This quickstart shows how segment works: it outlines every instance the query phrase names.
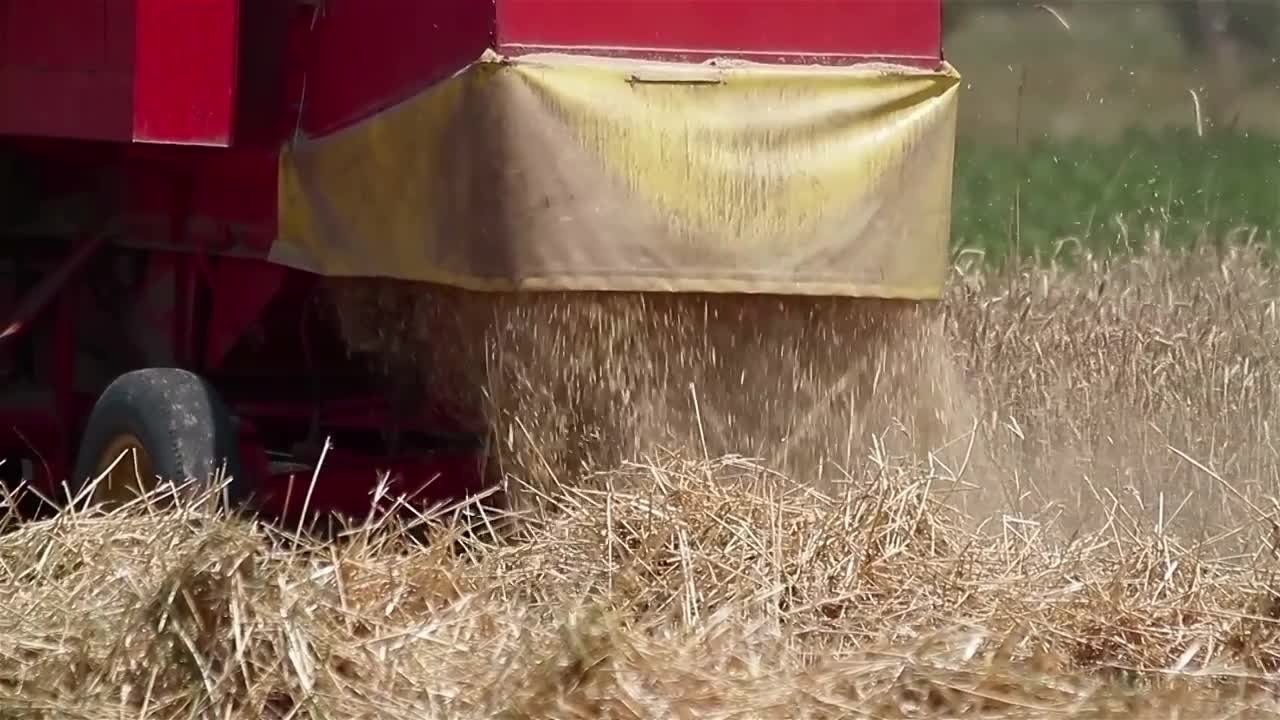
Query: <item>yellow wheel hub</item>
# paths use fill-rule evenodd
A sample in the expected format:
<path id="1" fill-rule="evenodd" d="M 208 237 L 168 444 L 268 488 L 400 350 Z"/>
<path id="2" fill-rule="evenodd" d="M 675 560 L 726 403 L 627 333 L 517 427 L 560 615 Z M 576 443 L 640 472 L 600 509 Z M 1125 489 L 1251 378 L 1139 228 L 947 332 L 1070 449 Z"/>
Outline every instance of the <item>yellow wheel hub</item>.
<path id="1" fill-rule="evenodd" d="M 158 484 L 151 457 L 140 440 L 131 434 L 121 434 L 108 443 L 99 457 L 95 468 L 96 472 L 95 479 L 100 478 L 93 492 L 93 503 L 128 502 L 152 490 Z"/>

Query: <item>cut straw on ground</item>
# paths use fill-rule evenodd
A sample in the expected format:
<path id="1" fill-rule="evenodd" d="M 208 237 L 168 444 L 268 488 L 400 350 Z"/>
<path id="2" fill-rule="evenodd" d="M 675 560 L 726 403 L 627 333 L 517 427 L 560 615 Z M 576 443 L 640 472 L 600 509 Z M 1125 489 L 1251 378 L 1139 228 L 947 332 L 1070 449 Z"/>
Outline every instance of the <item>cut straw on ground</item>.
<path id="1" fill-rule="evenodd" d="M 0 713 L 11 717 L 79 717 L 470 717 L 1172 717 L 1171 713 L 1270 708 L 1279 653 L 1280 614 L 1272 568 L 1228 559 L 1113 510 L 1106 529 L 1057 543 L 1050 522 L 1008 518 L 1000 531 L 976 535 L 933 493 L 928 469 L 906 465 L 869 466 L 838 495 L 827 495 L 741 459 L 668 460 L 620 467 L 613 478 L 628 490 L 566 490 L 511 543 L 478 545 L 444 526 L 429 543 L 415 544 L 390 525 L 368 528 L 333 544 L 300 545 L 277 532 L 202 512 L 79 514 L 19 529 L 0 541 L 0 577 L 10 598 L 0 624 Z"/>
<path id="2" fill-rule="evenodd" d="M 851 453 L 845 415 L 812 415 L 814 456 L 843 453 L 837 471 L 797 463 L 766 444 L 741 447 L 715 422 L 716 394 L 675 383 L 657 395 L 703 421 L 692 428 L 643 427 L 662 439 L 564 464 L 554 480 L 518 463 L 504 469 L 524 500 L 517 533 L 479 540 L 445 518 L 413 534 L 384 517 L 323 543 L 217 513 L 204 504 L 165 512 L 143 503 L 110 515 L 78 510 L 0 535 L 0 717 L 531 718 L 1140 718 L 1277 716 L 1280 628 L 1278 457 L 1271 433 L 1280 387 L 1279 272 L 1257 247 L 1206 247 L 1181 255 L 1154 246 L 1138 257 L 1109 260 L 1079 255 L 1069 264 L 957 272 L 945 303 L 930 320 L 957 384 L 969 390 L 959 431 L 924 439 L 865 431 Z M 526 427 L 529 451 L 549 428 L 570 428 L 549 396 L 504 406 Z M 658 308 L 630 316 L 650 331 L 669 322 L 704 333 L 691 312 Z M 586 309 L 595 334 L 617 327 L 618 359 L 649 341 Z M 799 344 L 773 369 L 822 365 Z M 538 387 L 524 360 L 503 372 Z M 512 312 L 507 344 L 544 330 L 518 329 Z M 988 493 L 981 505 L 961 500 L 974 488 Z M 792 336 L 819 337 L 828 319 Z M 762 426 L 811 427 L 782 417 Z M 920 451 L 950 441 L 951 454 Z M 571 376 L 590 377 L 585 356 Z M 680 358 L 673 341 L 657 357 Z"/>

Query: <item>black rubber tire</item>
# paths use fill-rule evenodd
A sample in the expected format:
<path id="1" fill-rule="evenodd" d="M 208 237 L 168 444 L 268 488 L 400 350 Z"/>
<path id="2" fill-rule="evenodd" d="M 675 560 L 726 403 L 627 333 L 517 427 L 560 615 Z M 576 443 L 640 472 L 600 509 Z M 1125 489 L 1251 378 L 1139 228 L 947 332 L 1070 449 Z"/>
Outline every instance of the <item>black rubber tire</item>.
<path id="1" fill-rule="evenodd" d="M 82 434 L 73 476 L 68 484 L 69 495 L 74 498 L 96 475 L 96 465 L 112 440 L 123 433 L 131 434 L 140 442 L 150 457 L 154 471 L 164 481 L 188 488 L 197 495 L 209 487 L 220 470 L 225 470 L 226 482 L 223 493 L 230 507 L 239 508 L 249 496 L 252 482 L 244 475 L 236 426 L 220 396 L 208 382 L 195 373 L 175 368 L 148 368 L 123 374 L 111 383 L 98 398 Z"/>

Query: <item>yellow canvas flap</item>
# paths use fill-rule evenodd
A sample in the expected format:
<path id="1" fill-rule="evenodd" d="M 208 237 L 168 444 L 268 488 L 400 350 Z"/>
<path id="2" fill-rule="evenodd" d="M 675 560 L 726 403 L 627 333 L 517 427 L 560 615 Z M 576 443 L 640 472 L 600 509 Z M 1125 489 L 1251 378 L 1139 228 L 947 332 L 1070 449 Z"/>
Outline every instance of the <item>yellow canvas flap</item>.
<path id="1" fill-rule="evenodd" d="M 946 64 L 933 71 L 882 65 L 842 67 L 780 66 L 749 63 L 687 64 L 558 55 L 501 58 L 489 53 L 457 74 L 396 107 L 332 135 L 300 142 L 282 153 L 280 173 L 280 234 L 271 259 L 325 275 L 383 277 L 440 283 L 475 290 L 561 290 L 719 292 L 930 298 L 939 296 L 947 266 L 958 75 Z"/>

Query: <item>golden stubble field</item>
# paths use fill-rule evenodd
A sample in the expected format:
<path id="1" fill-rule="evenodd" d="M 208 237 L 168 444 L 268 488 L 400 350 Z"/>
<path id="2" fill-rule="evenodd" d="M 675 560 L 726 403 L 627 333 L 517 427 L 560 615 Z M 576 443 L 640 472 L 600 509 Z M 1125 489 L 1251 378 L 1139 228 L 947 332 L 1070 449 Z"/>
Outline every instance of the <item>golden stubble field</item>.
<path id="1" fill-rule="evenodd" d="M 701 444 L 674 450 L 665 430 L 594 469 L 590 482 L 537 480 L 515 538 L 480 540 L 443 522 L 425 543 L 383 521 L 324 544 L 200 510 L 79 514 L 10 529 L 0 540 L 0 717 L 588 718 L 1261 717 L 1272 714 L 1280 659 L 1280 562 L 1276 555 L 1280 455 L 1271 435 L 1280 394 L 1280 330 L 1276 316 L 1279 274 L 1248 246 L 1174 255 L 1155 246 L 1139 258 L 986 271 L 958 267 L 943 308 L 894 337 L 913 346 L 880 356 L 920 370 L 896 375 L 875 362 L 860 408 L 879 398 L 911 398 L 915 420 L 882 426 L 859 419 L 857 443 L 835 413 L 809 412 L 804 423 L 762 418 L 832 446 L 808 477 L 801 457 L 785 454 L 772 467 Z M 899 438 L 915 430 L 948 445 L 931 456 Z M 753 388 L 760 413 L 781 411 Z"/>

